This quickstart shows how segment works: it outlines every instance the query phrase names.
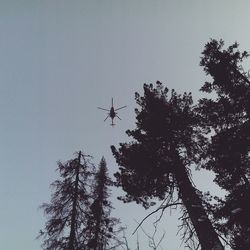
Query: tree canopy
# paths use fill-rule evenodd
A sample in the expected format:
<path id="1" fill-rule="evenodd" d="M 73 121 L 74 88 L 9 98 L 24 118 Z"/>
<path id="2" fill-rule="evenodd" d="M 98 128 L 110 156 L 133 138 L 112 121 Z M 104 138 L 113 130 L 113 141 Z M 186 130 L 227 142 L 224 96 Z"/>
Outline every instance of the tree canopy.
<path id="1" fill-rule="evenodd" d="M 249 213 L 250 209 L 249 201 L 250 197 L 249 193 L 250 187 L 249 183 L 250 173 L 250 97 L 250 82 L 248 79 L 248 75 L 244 70 L 242 64 L 249 54 L 245 51 L 239 52 L 237 42 L 225 49 L 224 48 L 224 41 L 211 40 L 206 46 L 202 54 L 201 64 L 204 68 L 205 72 L 212 77 L 212 81 L 204 84 L 201 90 L 207 93 L 213 93 L 214 97 L 201 99 L 199 105 L 199 110 L 205 121 L 203 125 L 208 127 L 213 132 L 210 142 L 207 147 L 205 168 L 215 171 L 216 176 L 215 180 L 217 184 L 228 192 L 224 201 L 221 201 L 220 206 L 215 209 L 215 215 L 217 219 L 224 219 L 219 228 L 230 238 L 231 245 L 233 249 L 241 250 L 250 248 L 250 217 Z"/>
<path id="2" fill-rule="evenodd" d="M 105 250 L 109 247 L 112 247 L 119 242 L 116 238 L 117 231 L 115 227 L 118 223 L 118 220 L 110 215 L 112 208 L 109 198 L 109 193 L 108 186 L 112 184 L 108 176 L 105 159 L 101 160 L 97 173 L 94 166 L 89 160 L 89 156 L 83 154 L 79 150 L 77 157 L 64 163 L 59 162 L 58 167 L 60 178 L 51 184 L 54 191 L 52 195 L 50 203 L 45 203 L 41 206 L 47 218 L 45 229 L 40 231 L 39 236 L 44 238 L 42 248 L 48 250 L 64 249 L 71 250 Z"/>
<path id="3" fill-rule="evenodd" d="M 178 95 L 173 89 L 171 92 L 158 81 L 155 87 L 151 84 L 144 84 L 144 97 L 136 93 L 136 101 L 140 108 L 136 110 L 137 127 L 133 130 L 128 130 L 127 133 L 134 140 L 128 143 L 121 143 L 118 150 L 112 145 L 112 151 L 120 168 L 116 174 L 117 184 L 123 188 L 127 195 L 121 199 L 126 202 L 133 201 L 140 203 L 146 208 L 151 205 L 150 198 L 157 198 L 164 201 L 167 197 L 172 197 L 175 189 L 178 194 L 178 200 L 181 200 L 194 229 L 190 231 L 191 239 L 195 231 L 202 249 L 223 249 L 217 234 L 213 228 L 204 208 L 197 189 L 192 185 L 189 173 L 191 164 L 198 164 L 199 162 L 202 149 L 206 142 L 206 138 L 202 135 L 202 129 L 200 125 L 200 115 L 194 110 L 191 94 L 184 93 L 183 95 Z M 168 206 L 172 199 L 169 199 Z"/>

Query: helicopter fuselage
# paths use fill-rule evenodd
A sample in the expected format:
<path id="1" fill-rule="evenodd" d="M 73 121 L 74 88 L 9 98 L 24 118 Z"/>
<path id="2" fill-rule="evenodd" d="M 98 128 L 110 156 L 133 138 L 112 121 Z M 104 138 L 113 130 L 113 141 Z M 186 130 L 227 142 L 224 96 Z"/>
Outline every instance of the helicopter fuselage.
<path id="1" fill-rule="evenodd" d="M 114 107 L 111 107 L 109 115 L 112 119 L 114 119 L 116 115 L 116 113 L 114 109 Z"/>

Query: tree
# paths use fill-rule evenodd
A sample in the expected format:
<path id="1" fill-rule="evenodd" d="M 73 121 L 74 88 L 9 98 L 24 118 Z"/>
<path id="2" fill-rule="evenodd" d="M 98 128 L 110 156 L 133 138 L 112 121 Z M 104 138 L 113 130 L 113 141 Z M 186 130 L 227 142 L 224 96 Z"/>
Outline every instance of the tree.
<path id="1" fill-rule="evenodd" d="M 172 196 L 175 189 L 178 193 L 178 199 L 182 200 L 184 207 L 195 230 L 201 246 L 202 250 L 220 249 L 224 249 L 204 209 L 201 198 L 197 190 L 192 184 L 189 172 L 190 165 L 199 163 L 201 151 L 206 142 L 200 129 L 200 118 L 193 108 L 191 94 L 178 95 L 173 89 L 168 98 L 169 90 L 163 87 L 161 83 L 157 82 L 154 88 L 152 84 L 144 84 L 144 97 L 136 93 L 136 102 L 140 105 L 141 110 L 136 109 L 137 128 L 126 132 L 128 136 L 133 137 L 133 141 L 129 143 L 120 143 L 120 148 L 117 150 L 113 145 L 111 148 L 114 156 L 119 166 L 119 171 L 115 174 L 117 181 L 117 185 L 121 186 L 126 193 L 125 197 L 119 198 L 126 202 L 135 201 L 147 208 L 151 205 L 150 198 L 156 198 L 163 200 Z M 190 237 L 192 237 L 192 231 Z"/>
<path id="2" fill-rule="evenodd" d="M 199 107 L 199 111 L 204 121 L 203 126 L 212 132 L 211 140 L 206 153 L 206 160 L 204 167 L 215 172 L 216 176 L 215 181 L 221 187 L 229 193 L 224 200 L 220 200 L 219 208 L 215 208 L 215 218 L 222 220 L 218 228 L 231 238 L 230 242 L 233 249 L 241 250 L 250 249 L 250 206 L 249 202 L 250 196 L 250 163 L 250 82 L 247 74 L 244 70 L 241 64 L 248 56 L 247 52 L 239 52 L 237 42 L 223 50 L 224 41 L 211 40 L 206 46 L 202 54 L 201 65 L 204 69 L 206 73 L 212 77 L 212 81 L 204 84 L 201 90 L 207 93 L 213 93 L 212 97 L 200 100 Z"/>
<path id="3" fill-rule="evenodd" d="M 50 203 L 45 203 L 41 206 L 48 220 L 46 223 L 44 231 L 40 231 L 40 236 L 44 236 L 44 241 L 42 245 L 43 249 L 50 250 L 60 249 L 75 250 L 80 250 L 80 247 L 85 240 L 82 232 L 86 225 L 86 216 L 90 203 L 90 196 L 88 190 L 88 184 L 89 178 L 92 174 L 92 166 L 87 159 L 87 156 L 83 155 L 81 151 L 79 151 L 77 157 L 64 163 L 59 162 L 58 167 L 60 179 L 53 182 L 51 186 L 55 190 L 51 198 Z"/>
<path id="4" fill-rule="evenodd" d="M 111 243 L 115 244 L 116 236 L 117 232 L 115 231 L 115 227 L 119 221 L 115 218 L 110 216 L 111 211 L 112 207 L 109 199 L 110 195 L 108 187 L 112 184 L 111 180 L 108 176 L 105 158 L 103 157 L 100 162 L 98 171 L 95 175 L 94 182 L 94 187 L 92 192 L 92 196 L 93 202 L 90 207 L 90 212 L 88 216 L 88 222 L 86 227 L 84 231 L 88 239 L 87 249 L 100 250 L 105 250 L 111 248 Z"/>

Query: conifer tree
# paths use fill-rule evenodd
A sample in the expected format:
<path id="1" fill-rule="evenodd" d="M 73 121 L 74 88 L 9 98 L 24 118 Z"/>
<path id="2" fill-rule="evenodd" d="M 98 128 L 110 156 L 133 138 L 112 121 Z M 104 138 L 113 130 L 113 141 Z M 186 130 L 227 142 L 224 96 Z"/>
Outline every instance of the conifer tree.
<path id="1" fill-rule="evenodd" d="M 189 174 L 189 168 L 191 164 L 198 164 L 200 160 L 200 155 L 206 142 L 200 129 L 200 117 L 194 112 L 191 94 L 178 95 L 173 89 L 169 98 L 169 90 L 161 85 L 158 81 L 155 88 L 152 84 L 144 84 L 144 97 L 136 93 L 136 101 L 140 106 L 140 110 L 136 109 L 136 129 L 127 131 L 128 136 L 133 137 L 133 141 L 128 143 L 120 143 L 119 149 L 111 147 L 113 153 L 119 166 L 119 170 L 115 175 L 117 179 L 117 185 L 121 186 L 126 193 L 126 197 L 120 198 L 125 202 L 135 201 L 147 207 L 151 205 L 150 198 L 158 198 L 163 201 L 168 197 L 173 195 L 175 189 L 178 193 L 178 197 L 182 202 L 196 232 L 202 250 L 219 250 L 224 249 L 209 219 L 203 206 L 201 198 L 197 189 L 192 185 L 191 178 Z"/>
<path id="2" fill-rule="evenodd" d="M 116 244 L 116 234 L 115 227 L 119 221 L 110 215 L 112 208 L 111 204 L 109 200 L 110 195 L 108 186 L 109 187 L 112 183 L 108 175 L 105 158 L 103 157 L 100 162 L 98 171 L 95 175 L 94 180 L 94 186 L 92 192 L 92 197 L 93 201 L 90 207 L 90 212 L 88 216 L 88 222 L 86 228 L 84 232 L 88 240 L 87 243 L 86 249 L 95 250 L 105 250 L 110 248 L 112 244 Z"/>
<path id="3" fill-rule="evenodd" d="M 50 203 L 44 203 L 41 207 L 44 211 L 45 214 L 48 219 L 44 230 L 40 232 L 40 236 L 44 236 L 44 240 L 42 246 L 44 250 L 54 250 L 58 249 L 67 250 L 81 250 L 80 246 L 86 241 L 82 232 L 86 225 L 87 220 L 86 216 L 90 203 L 90 197 L 88 187 L 89 178 L 92 174 L 92 166 L 84 155 L 79 150 L 77 157 L 64 163 L 58 162 L 58 170 L 60 175 L 60 179 L 53 182 L 51 185 L 55 191 L 52 195 Z"/>
<path id="4" fill-rule="evenodd" d="M 242 66 L 243 61 L 249 56 L 245 51 L 241 53 L 238 49 L 238 44 L 236 43 L 224 49 L 224 41 L 211 40 L 205 47 L 202 55 L 201 64 L 204 68 L 205 72 L 212 77 L 212 81 L 204 84 L 201 90 L 207 93 L 214 93 L 211 97 L 200 100 L 199 111 L 203 118 L 203 126 L 208 128 L 208 131 L 212 131 L 211 142 L 206 153 L 206 163 L 204 167 L 215 172 L 216 174 L 215 182 L 229 193 L 216 210 L 216 219 L 222 219 L 220 226 L 221 231 L 231 238 L 230 242 L 233 249 L 242 250 L 250 249 L 250 185 L 250 82 L 247 75 Z"/>

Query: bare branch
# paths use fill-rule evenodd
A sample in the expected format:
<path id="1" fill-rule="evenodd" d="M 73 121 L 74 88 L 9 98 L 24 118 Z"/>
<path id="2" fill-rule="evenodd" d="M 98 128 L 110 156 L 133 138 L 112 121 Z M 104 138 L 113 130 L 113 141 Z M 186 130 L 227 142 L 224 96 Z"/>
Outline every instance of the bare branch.
<path id="1" fill-rule="evenodd" d="M 179 205 L 183 205 L 183 203 L 182 202 L 178 202 L 176 201 L 172 203 L 169 203 L 172 198 L 172 194 L 170 198 L 169 197 L 169 196 L 165 199 L 159 207 L 155 210 L 142 219 L 140 223 L 138 223 L 138 225 L 132 234 L 133 235 L 143 223 L 144 221 L 152 215 L 156 213 L 161 210 L 161 214 L 159 218 L 153 223 L 156 223 L 157 225 L 158 222 L 162 217 L 164 210 L 169 207 L 174 207 L 172 206 L 177 207 Z M 167 204 L 163 204 L 166 202 L 167 202 Z"/>
<path id="2" fill-rule="evenodd" d="M 160 245 L 160 244 L 164 238 L 166 233 L 165 230 L 163 233 L 159 241 L 157 242 L 159 243 L 156 243 L 155 238 L 155 236 L 157 232 L 157 223 L 154 223 L 154 231 L 151 237 L 147 232 L 146 232 L 142 226 L 140 226 L 140 227 L 143 232 L 147 237 L 149 241 L 149 247 L 154 249 L 155 250 L 159 247 L 163 248 Z M 136 220 L 135 221 L 139 224 Z"/>

